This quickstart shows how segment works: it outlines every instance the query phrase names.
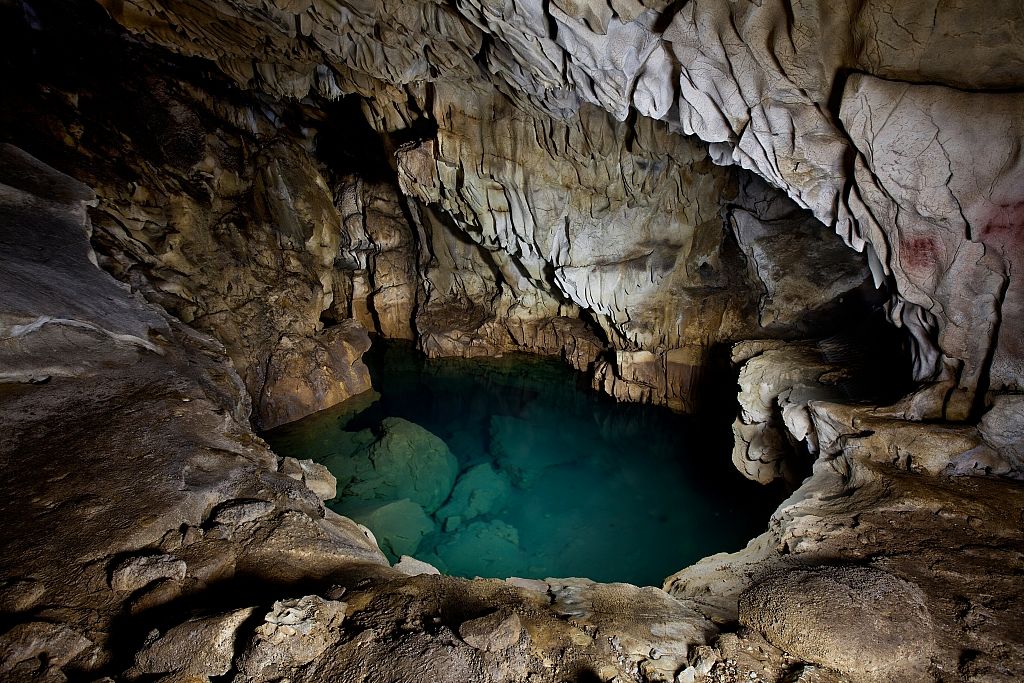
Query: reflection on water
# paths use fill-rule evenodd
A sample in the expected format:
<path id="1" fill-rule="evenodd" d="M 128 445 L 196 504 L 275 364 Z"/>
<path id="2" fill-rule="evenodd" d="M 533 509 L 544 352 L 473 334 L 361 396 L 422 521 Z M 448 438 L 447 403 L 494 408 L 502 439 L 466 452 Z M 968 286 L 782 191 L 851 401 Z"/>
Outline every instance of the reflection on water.
<path id="1" fill-rule="evenodd" d="M 404 553 L 432 563 L 445 573 L 462 576 L 546 578 L 574 576 L 658 586 L 664 577 L 710 553 L 737 550 L 763 529 L 780 496 L 742 478 L 730 465 L 728 425 L 709 426 L 660 408 L 618 403 L 579 384 L 581 376 L 556 360 L 519 356 L 480 360 L 425 360 L 407 344 L 377 343 L 366 358 L 377 390 L 265 435 L 277 453 L 324 462 L 338 478 L 338 498 L 328 504 L 336 511 L 368 526 L 392 561 Z"/>

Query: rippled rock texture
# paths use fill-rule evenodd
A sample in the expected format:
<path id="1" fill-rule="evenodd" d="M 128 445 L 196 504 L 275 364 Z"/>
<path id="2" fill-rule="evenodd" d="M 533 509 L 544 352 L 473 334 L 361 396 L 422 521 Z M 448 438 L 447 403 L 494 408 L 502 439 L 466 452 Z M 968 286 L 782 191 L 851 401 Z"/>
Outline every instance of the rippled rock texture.
<path id="1" fill-rule="evenodd" d="M 1022 263 L 1024 18 L 1017 3 L 716 1 L 498 2 L 11 0 L 2 3 L 5 140 L 0 169 L 0 330 L 4 533 L 2 554 L 0 674 L 13 680 L 210 680 L 621 680 L 1019 680 L 1024 674 L 1021 609 Z M 323 509 L 331 482 L 299 461 L 280 460 L 251 432 L 299 418 L 369 388 L 362 355 L 369 332 L 414 340 L 431 355 L 491 355 L 514 349 L 561 355 L 613 396 L 692 409 L 728 375 L 711 372 L 731 348 L 742 385 L 734 462 L 752 479 L 799 478 L 813 460 L 813 471 L 744 552 L 707 559 L 671 577 L 662 591 L 573 580 L 473 582 L 391 569 L 365 530 Z M 879 303 L 910 340 L 915 392 L 884 399 L 856 380 L 896 352 L 846 342 Z"/>
<path id="2" fill-rule="evenodd" d="M 510 349 L 561 354 L 579 368 L 594 370 L 595 385 L 618 397 L 694 409 L 708 355 L 717 344 L 758 336 L 792 336 L 808 332 L 805 317 L 861 286 L 868 274 L 862 258 L 846 250 L 801 205 L 782 201 L 779 191 L 714 163 L 721 155 L 696 138 L 680 134 L 677 120 L 671 120 L 673 67 L 657 28 L 674 16 L 638 6 L 602 9 L 596 24 L 586 8 L 572 8 L 575 18 L 555 5 L 478 6 L 423 3 L 347 6 L 317 4 L 179 7 L 146 2 L 113 4 L 107 8 L 126 27 L 181 53 L 209 58 L 241 86 L 275 95 L 330 100 L 351 92 L 362 97 L 360 107 L 394 159 L 410 231 L 418 240 L 418 255 L 387 259 L 385 272 L 367 276 L 368 287 L 389 291 L 373 308 L 391 330 L 401 325 L 391 318 L 409 312 L 422 348 L 430 355 L 489 355 Z M 806 274 L 779 265 L 793 256 L 772 243 L 771 234 L 801 224 L 810 250 L 801 249 L 809 272 L 835 272 L 830 281 L 805 288 Z M 420 290 L 376 284 L 375 279 L 417 283 Z"/>
<path id="3" fill-rule="evenodd" d="M 867 2 L 843 5 L 772 2 L 460 3 L 456 7 L 428 2 L 339 5 L 318 2 L 173 5 L 154 0 L 106 4 L 120 23 L 182 53 L 209 57 L 240 83 L 283 95 L 360 93 L 379 131 L 405 130 L 424 117 L 437 126 L 437 134 L 400 153 L 406 190 L 434 204 L 482 244 L 503 246 L 497 265 L 511 257 L 524 280 L 539 280 L 546 262 L 558 297 L 604 315 L 623 339 L 659 352 L 700 342 L 670 319 L 651 322 L 649 309 L 678 256 L 688 252 L 702 223 L 715 214 L 716 174 L 679 172 L 703 157 L 658 141 L 656 121 L 709 143 L 713 160 L 753 170 L 831 227 L 855 250 L 866 251 L 876 278 L 896 285 L 890 316 L 912 332 L 917 345 L 916 378 L 944 382 L 949 389 L 920 408 L 929 415 L 962 418 L 981 409 L 984 389 L 1021 389 L 1018 311 L 1020 306 L 1018 218 L 1023 167 L 1016 143 L 1024 133 L 1021 96 L 1005 90 L 1020 87 L 1024 42 L 1018 5 L 1007 0 L 977 12 L 965 5 Z M 594 105 L 631 125 L 627 140 L 590 124 Z M 594 259 L 586 236 L 589 224 L 601 229 L 604 260 Z M 560 189 L 558 168 L 582 168 L 569 194 Z M 674 216 L 677 224 L 666 242 L 652 221 Z M 654 192 L 661 177 L 678 184 L 678 192 Z M 602 172 L 601 157 L 614 163 L 613 173 Z M 523 130 L 524 115 L 538 123 Z M 692 275 L 676 286 L 694 286 Z M 548 125 L 536 110 L 553 115 Z M 518 107 L 503 104 L 509 93 Z M 730 307 L 715 307 L 724 319 Z"/>

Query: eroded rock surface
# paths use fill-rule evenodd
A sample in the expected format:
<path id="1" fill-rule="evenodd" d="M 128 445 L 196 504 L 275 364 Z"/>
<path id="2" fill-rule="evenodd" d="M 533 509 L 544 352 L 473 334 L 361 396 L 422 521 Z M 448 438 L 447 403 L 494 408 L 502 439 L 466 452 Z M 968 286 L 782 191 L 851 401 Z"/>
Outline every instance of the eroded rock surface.
<path id="1" fill-rule="evenodd" d="M 249 429 L 243 386 L 217 342 L 185 327 L 102 272 L 88 259 L 86 188 L 22 152 L 3 148 L 5 167 L 29 189 L 0 185 L 4 244 L 22 244 L 32 256 L 20 260 L 21 285 L 52 276 L 58 248 L 69 255 L 62 271 L 72 292 L 81 278 L 109 284 L 111 297 L 97 301 L 86 328 L 70 315 L 23 331 L 2 350 L 4 362 L 33 370 L 3 383 L 4 425 L 0 445 L 4 470 L 2 512 L 9 525 L 0 554 L 8 626 L 0 634 L 0 669 L 9 680 L 64 680 L 68 677 L 191 680 L 230 676 L 237 680 L 328 680 L 360 673 L 368 680 L 494 681 L 561 680 L 600 670 L 603 675 L 627 675 L 654 661 L 667 672 L 677 664 L 680 644 L 709 632 L 707 620 L 658 589 L 575 581 L 512 583 L 468 580 L 391 570 L 369 534 L 352 522 L 325 510 L 319 496 L 294 475 L 303 464 L 276 458 Z M 144 332 L 150 323 L 163 332 L 146 346 L 95 329 L 119 323 Z M 53 305 L 28 285 L 22 300 L 26 310 Z M 22 311 L 3 311 L 0 322 L 8 333 L 21 323 Z M 42 177 L 62 191 L 39 196 L 30 180 Z M 65 346 L 61 359 L 45 356 L 29 344 Z M 53 371 L 45 382 L 33 367 L 41 360 Z M 78 468 L 65 469 L 67 453 L 74 453 Z"/>
<path id="2" fill-rule="evenodd" d="M 1018 89 L 1023 48 L 1016 5 L 1010 0 L 990 5 L 984 12 L 937 4 L 928 12 L 915 3 L 828 4 L 664 2 L 487 4 L 371 3 L 342 9 L 317 3 L 177 8 L 159 0 L 104 3 L 117 22 L 185 55 L 205 55 L 239 83 L 281 95 L 357 93 L 367 98 L 378 130 L 414 129 L 425 118 L 437 126 L 436 137 L 419 141 L 400 155 L 405 191 L 439 206 L 479 244 L 502 247 L 495 269 L 513 258 L 521 275 L 504 281 L 518 293 L 517 279 L 540 280 L 544 261 L 554 267 L 555 305 L 563 298 L 607 317 L 623 338 L 635 341 L 651 333 L 631 295 L 653 305 L 677 245 L 715 213 L 698 186 L 723 173 L 679 174 L 683 212 L 668 242 L 641 230 L 626 241 L 605 240 L 606 252 L 617 254 L 616 264 L 586 258 L 586 237 L 573 249 L 571 235 L 594 220 L 609 237 L 623 224 L 644 224 L 645 203 L 672 215 L 671 193 L 631 192 L 636 164 L 644 166 L 642 187 L 653 190 L 661 173 L 688 157 L 670 152 L 676 144 L 658 144 L 659 159 L 643 159 L 650 118 L 709 143 L 713 160 L 752 170 L 830 226 L 854 249 L 867 252 L 879 281 L 890 277 L 897 290 L 890 316 L 912 332 L 918 346 L 917 377 L 957 388 L 954 394 L 929 406 L 930 413 L 961 419 L 982 407 L 976 391 L 992 386 L 1021 389 L 1013 319 L 1018 302 L 1016 227 L 1023 169 L 1011 143 L 1024 135 Z M 605 199 L 588 212 L 588 201 L 566 202 L 549 178 L 563 163 L 530 163 L 548 156 L 566 159 L 609 144 L 630 154 L 609 177 L 623 182 L 595 188 L 586 176 L 602 164 L 588 163 L 574 186 L 581 200 L 594 187 Z M 634 125 L 626 146 L 592 128 L 594 105 Z M 560 226 L 547 215 L 568 217 L 569 249 L 554 250 L 547 235 Z M 554 117 L 546 131 L 522 135 L 521 111 L 533 120 Z M 518 141 L 493 164 L 488 139 Z M 524 107 L 509 107 L 496 93 L 520 93 Z M 678 329 L 669 321 L 652 332 L 670 338 Z M 630 198 L 622 215 L 617 201 L 619 185 Z M 966 334 L 965 319 L 989 321 Z M 546 151 L 539 158 L 528 150 L 536 144 Z M 564 138 L 572 151 L 567 155 L 558 148 Z M 572 142 L 582 132 L 589 145 Z M 719 327 L 703 319 L 703 330 Z"/>
<path id="3" fill-rule="evenodd" d="M 5 54 L 4 133 L 78 181 L 9 146 L 0 151 L 0 373 L 2 494 L 0 673 L 16 681 L 138 677 L 388 681 L 741 680 L 1019 680 L 1024 672 L 1022 602 L 1021 233 L 1024 33 L 1014 0 L 986 4 L 721 2 L 393 2 L 100 0 L 110 17 L 137 37 L 126 42 L 92 4 L 41 0 L 0 5 L 12 48 Z M 692 409 L 715 346 L 756 339 L 735 357 L 743 362 L 736 462 L 752 478 L 799 477 L 784 451 L 795 444 L 815 458 L 812 472 L 744 552 L 712 557 L 669 578 L 664 591 L 570 579 L 467 581 L 435 575 L 419 564 L 392 571 L 368 531 L 322 507 L 330 483 L 273 455 L 250 429 L 288 422 L 367 388 L 364 330 L 417 341 L 431 355 L 491 355 L 514 349 L 561 355 L 613 396 Z M 849 362 L 829 357 L 825 343 L 850 299 L 875 302 L 862 284 L 868 271 L 886 299 L 888 318 L 910 335 L 917 392 L 887 406 L 851 403 Z M 471 519 L 472 533 L 508 535 L 507 530 Z M 863 629 L 862 606 L 879 629 Z"/>

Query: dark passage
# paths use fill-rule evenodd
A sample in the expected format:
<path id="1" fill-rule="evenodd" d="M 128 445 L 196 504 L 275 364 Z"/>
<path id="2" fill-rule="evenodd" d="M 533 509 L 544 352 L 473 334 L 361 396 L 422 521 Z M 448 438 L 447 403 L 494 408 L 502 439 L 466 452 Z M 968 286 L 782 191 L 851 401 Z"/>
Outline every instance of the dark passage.
<path id="1" fill-rule="evenodd" d="M 369 527 L 392 560 L 407 554 L 431 563 L 447 574 L 462 576 L 546 578 L 574 576 L 658 586 L 667 575 L 713 552 L 738 550 L 763 529 L 782 494 L 745 480 L 730 466 L 729 428 L 682 417 L 662 408 L 618 403 L 581 384 L 582 376 L 556 360 L 519 356 L 482 360 L 426 360 L 408 345 L 377 343 L 366 358 L 380 396 L 370 393 L 266 435 L 277 453 L 322 462 L 337 476 L 339 497 L 329 506 Z"/>

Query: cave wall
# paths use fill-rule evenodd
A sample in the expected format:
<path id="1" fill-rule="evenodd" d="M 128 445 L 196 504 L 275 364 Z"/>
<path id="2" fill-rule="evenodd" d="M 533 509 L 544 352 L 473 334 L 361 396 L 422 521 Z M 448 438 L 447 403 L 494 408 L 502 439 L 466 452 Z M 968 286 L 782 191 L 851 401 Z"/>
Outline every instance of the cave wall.
<path id="1" fill-rule="evenodd" d="M 152 0 L 105 4 L 116 21 L 181 53 L 209 57 L 241 84 L 286 96 L 354 92 L 391 101 L 383 116 L 390 128 L 409 123 L 427 109 L 427 99 L 450 83 L 461 89 L 482 78 L 530 108 L 567 121 L 592 103 L 624 122 L 639 116 L 666 121 L 671 129 L 706 141 L 714 161 L 753 170 L 833 229 L 855 250 L 866 251 L 877 281 L 891 279 L 895 290 L 889 316 L 915 338 L 916 378 L 938 384 L 907 411 L 917 417 L 945 415 L 962 419 L 983 409 L 986 389 L 1018 390 L 1021 382 L 1016 324 L 1021 295 L 1013 270 L 1021 255 L 1015 239 L 1022 169 L 1014 140 L 1020 140 L 1020 65 L 1024 49 L 1018 4 L 1007 0 L 978 12 L 965 4 L 856 2 L 839 5 L 808 3 L 631 2 L 599 3 L 429 3 L 334 5 L 260 2 L 183 7 Z"/>
<path id="2" fill-rule="evenodd" d="M 683 410 L 698 410 L 712 351 L 741 339 L 829 333 L 837 324 L 824 315 L 846 293 L 863 300 L 867 267 L 794 203 L 740 171 L 713 164 L 706 145 L 644 115 L 624 121 L 586 102 L 559 108 L 517 94 L 486 69 L 501 49 L 443 7 L 382 9 L 364 20 L 413 22 L 421 31 L 415 39 L 346 33 L 361 48 L 336 48 L 348 59 L 314 68 L 305 81 L 286 69 L 321 54 L 292 49 L 296 37 L 263 12 L 233 14 L 210 5 L 169 33 L 148 22 L 157 42 L 212 61 L 244 91 L 218 77 L 211 93 L 208 62 L 188 59 L 170 83 L 157 68 L 123 75 L 143 121 L 120 140 L 99 117 L 72 112 L 88 135 L 70 135 L 87 155 L 114 156 L 114 144 L 137 146 L 148 164 L 131 156 L 104 182 L 86 169 L 100 196 L 97 243 L 119 275 L 150 291 L 173 312 L 224 340 L 253 396 L 257 424 L 267 428 L 336 402 L 368 386 L 358 358 L 365 341 L 349 319 L 385 336 L 415 339 L 429 355 L 490 355 L 515 349 L 559 355 L 591 374 L 595 386 L 619 398 L 662 403 Z M 250 73 L 201 36 L 228 24 L 236 38 L 268 30 L 258 47 L 276 60 Z M 782 233 L 805 235 L 805 270 L 791 268 Z M 390 42 L 387 64 L 352 56 L 381 45 Z M 423 64 L 423 40 L 444 56 Z M 130 24 L 134 5 L 111 10 Z M 828 274 L 822 282 L 807 283 L 807 273 Z"/>

